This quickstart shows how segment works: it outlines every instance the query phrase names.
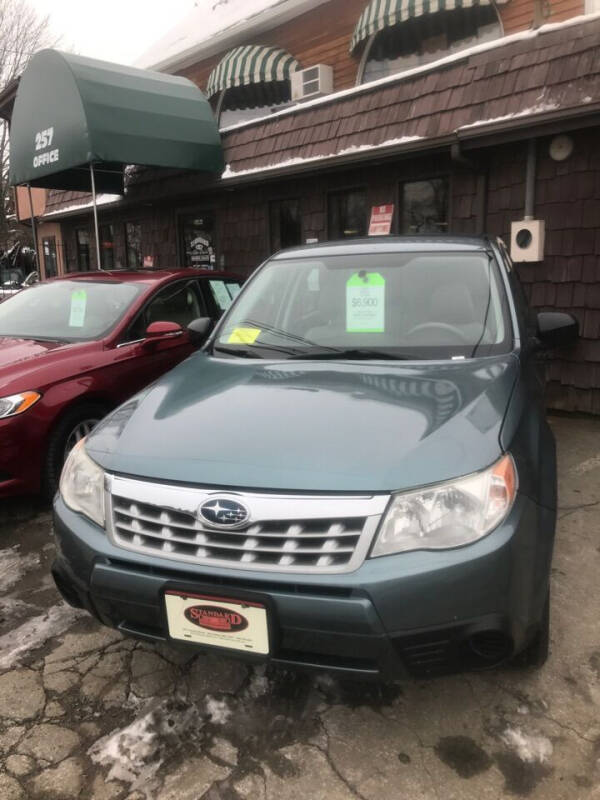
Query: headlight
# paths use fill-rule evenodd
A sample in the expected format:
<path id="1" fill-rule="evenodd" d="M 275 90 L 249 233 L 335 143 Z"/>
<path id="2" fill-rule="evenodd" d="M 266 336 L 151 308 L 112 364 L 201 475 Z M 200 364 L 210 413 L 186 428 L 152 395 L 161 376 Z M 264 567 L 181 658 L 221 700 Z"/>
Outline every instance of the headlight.
<path id="1" fill-rule="evenodd" d="M 75 511 L 80 512 L 104 528 L 105 519 L 104 500 L 104 472 L 86 453 L 84 447 L 85 440 L 81 440 L 71 451 L 64 465 L 60 481 L 60 493 L 66 505 Z"/>
<path id="2" fill-rule="evenodd" d="M 0 419 L 21 414 L 35 404 L 42 396 L 38 393 L 33 391 L 29 391 L 1 398 L 0 399 Z"/>
<path id="3" fill-rule="evenodd" d="M 483 537 L 492 530 L 506 517 L 512 506 L 516 493 L 517 479 L 514 461 L 507 454 L 494 465 L 485 471 L 450 482 L 429 487 L 408 493 L 397 494 L 393 499 L 383 519 L 371 556 L 375 557 L 406 551 L 448 549 L 471 543 Z"/>

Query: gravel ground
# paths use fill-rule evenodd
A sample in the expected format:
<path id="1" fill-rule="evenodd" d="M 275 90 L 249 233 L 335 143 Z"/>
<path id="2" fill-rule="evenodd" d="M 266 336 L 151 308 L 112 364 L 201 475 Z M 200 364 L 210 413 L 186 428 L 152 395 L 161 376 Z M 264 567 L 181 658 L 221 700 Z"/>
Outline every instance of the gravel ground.
<path id="1" fill-rule="evenodd" d="M 352 800 L 447 800 L 525 797 L 538 800 L 600 798 L 600 515 L 600 421 L 556 418 L 552 422 L 558 439 L 560 464 L 560 517 L 553 572 L 552 657 L 540 673 L 507 669 L 387 687 L 341 683 L 326 675 L 312 676 L 259 669 L 208 655 L 189 656 L 125 639 L 62 603 L 48 573 L 53 554 L 50 511 L 29 501 L 4 502 L 0 515 L 0 799 L 61 798 L 192 800 Z"/>

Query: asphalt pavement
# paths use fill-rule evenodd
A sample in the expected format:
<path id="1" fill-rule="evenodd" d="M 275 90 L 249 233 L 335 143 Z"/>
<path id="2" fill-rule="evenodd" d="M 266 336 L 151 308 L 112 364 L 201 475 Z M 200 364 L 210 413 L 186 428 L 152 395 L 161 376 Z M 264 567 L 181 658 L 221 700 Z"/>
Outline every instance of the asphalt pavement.
<path id="1" fill-rule="evenodd" d="M 526 797 L 536 800 L 600 800 L 600 420 L 561 418 L 552 419 L 559 446 L 559 521 L 552 577 L 552 645 L 549 663 L 539 672 L 507 668 L 422 682 L 406 681 L 394 686 L 342 683 L 329 677 L 260 669 L 210 655 L 189 656 L 128 639 L 63 604 L 48 574 L 53 555 L 50 510 L 32 500 L 4 501 L 0 509 L 0 799 L 77 798 L 100 800 L 243 800 L 451 800 Z"/>

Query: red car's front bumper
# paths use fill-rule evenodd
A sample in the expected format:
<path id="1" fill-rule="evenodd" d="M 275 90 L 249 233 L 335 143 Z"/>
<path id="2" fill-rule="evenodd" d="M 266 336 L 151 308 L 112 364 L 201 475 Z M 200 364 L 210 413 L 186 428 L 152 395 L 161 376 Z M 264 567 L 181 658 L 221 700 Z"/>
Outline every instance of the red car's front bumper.
<path id="1" fill-rule="evenodd" d="M 39 415 L 26 413 L 0 421 L 0 499 L 15 495 L 39 492 L 41 483 L 42 460 L 47 434 L 47 428 Z"/>

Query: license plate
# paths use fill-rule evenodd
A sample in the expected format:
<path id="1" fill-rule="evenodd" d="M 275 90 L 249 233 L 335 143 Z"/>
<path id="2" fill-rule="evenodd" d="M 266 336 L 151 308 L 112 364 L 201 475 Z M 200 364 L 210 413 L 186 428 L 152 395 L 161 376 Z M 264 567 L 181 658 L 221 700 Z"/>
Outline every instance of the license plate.
<path id="1" fill-rule="evenodd" d="M 267 612 L 265 607 L 261 604 L 226 598 L 190 594 L 169 590 L 165 594 L 166 611 L 170 638 L 199 644 L 265 655 L 269 654 L 269 642 Z"/>

